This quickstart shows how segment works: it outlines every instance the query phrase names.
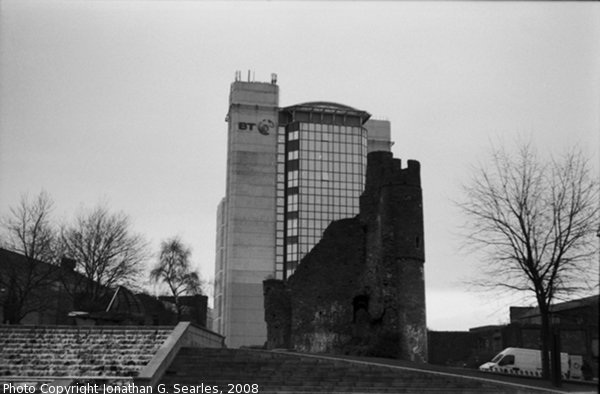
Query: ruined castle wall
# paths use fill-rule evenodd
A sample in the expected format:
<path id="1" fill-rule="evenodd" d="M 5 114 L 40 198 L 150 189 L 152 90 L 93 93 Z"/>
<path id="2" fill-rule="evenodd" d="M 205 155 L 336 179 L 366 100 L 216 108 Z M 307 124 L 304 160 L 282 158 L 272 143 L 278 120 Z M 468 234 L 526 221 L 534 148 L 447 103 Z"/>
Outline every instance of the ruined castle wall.
<path id="1" fill-rule="evenodd" d="M 375 152 L 368 154 L 367 180 L 360 204 L 360 214 L 355 218 L 333 222 L 326 230 L 322 239 L 303 260 L 286 284 L 276 289 L 265 281 L 265 300 L 270 346 L 285 338 L 283 317 L 289 316 L 289 345 L 299 351 L 340 353 L 392 357 L 423 363 L 427 358 L 427 335 L 425 315 L 425 294 L 423 270 L 424 256 L 423 210 L 419 163 L 411 160 L 403 170 L 400 160 L 394 158 L 390 152 Z M 289 310 L 282 306 L 285 302 L 268 299 L 276 296 L 289 300 Z"/>
<path id="2" fill-rule="evenodd" d="M 286 349 L 291 348 L 291 307 L 290 292 L 284 281 L 275 279 L 268 279 L 263 282 L 265 316 L 265 320 L 267 324 L 267 340 L 266 347 L 269 349 L 284 348 Z"/>
<path id="3" fill-rule="evenodd" d="M 333 222 L 326 230 L 322 239 L 304 259 L 295 272 L 288 280 L 288 285 L 291 295 L 292 317 L 291 324 L 293 345 L 296 350 L 311 352 L 339 352 L 352 336 L 352 322 L 354 318 L 353 300 L 364 266 L 364 246 L 363 229 L 358 219 L 346 219 Z"/>

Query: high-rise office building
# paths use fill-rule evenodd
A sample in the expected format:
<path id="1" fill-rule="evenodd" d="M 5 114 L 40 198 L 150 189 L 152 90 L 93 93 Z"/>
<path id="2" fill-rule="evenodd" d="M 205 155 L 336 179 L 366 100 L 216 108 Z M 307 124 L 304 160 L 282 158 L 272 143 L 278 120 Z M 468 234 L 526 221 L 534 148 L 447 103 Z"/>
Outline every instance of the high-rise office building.
<path id="1" fill-rule="evenodd" d="M 280 108 L 275 74 L 269 83 L 249 81 L 242 81 L 238 72 L 231 86 L 227 118 L 228 134 L 226 195 L 218 207 L 214 306 L 215 312 L 214 329 L 225 336 L 227 346 L 262 345 L 266 339 L 262 281 L 268 278 L 285 279 L 291 275 L 302 258 L 319 240 L 324 230 L 331 221 L 356 215 L 359 207 L 359 197 L 364 187 L 367 152 L 377 150 L 390 150 L 390 123 L 383 120 L 371 120 L 368 112 L 340 104 L 327 102 L 312 102 Z"/>

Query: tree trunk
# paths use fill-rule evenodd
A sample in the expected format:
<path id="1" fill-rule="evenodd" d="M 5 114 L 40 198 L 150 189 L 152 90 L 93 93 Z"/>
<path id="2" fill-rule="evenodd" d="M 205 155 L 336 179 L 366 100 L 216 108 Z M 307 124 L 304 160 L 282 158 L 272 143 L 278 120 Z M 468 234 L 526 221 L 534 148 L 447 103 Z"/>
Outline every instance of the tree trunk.
<path id="1" fill-rule="evenodd" d="M 19 297 L 17 293 L 18 291 L 16 284 L 15 276 L 11 276 L 7 291 L 6 292 L 3 308 L 3 324 L 19 324 L 22 318 L 21 313 L 23 306 L 23 297 Z"/>
<path id="2" fill-rule="evenodd" d="M 549 310 L 544 306 L 540 305 L 541 325 L 541 329 L 540 336 L 541 340 L 542 370 L 542 378 L 546 380 L 550 379 L 550 360 L 549 356 L 551 335 L 550 319 L 550 315 Z"/>
<path id="3" fill-rule="evenodd" d="M 177 322 L 181 321 L 182 309 L 179 298 L 176 294 L 174 297 L 174 298 L 177 315 Z"/>

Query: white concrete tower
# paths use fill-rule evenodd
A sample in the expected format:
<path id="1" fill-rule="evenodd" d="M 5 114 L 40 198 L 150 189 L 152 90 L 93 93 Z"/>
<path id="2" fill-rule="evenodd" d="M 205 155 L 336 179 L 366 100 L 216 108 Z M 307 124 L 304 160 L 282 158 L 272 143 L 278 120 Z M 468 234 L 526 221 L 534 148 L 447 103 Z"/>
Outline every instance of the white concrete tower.
<path id="1" fill-rule="evenodd" d="M 226 346 L 233 347 L 256 345 L 263 345 L 266 339 L 262 284 L 263 280 L 274 275 L 275 267 L 275 197 L 278 106 L 278 87 L 273 79 L 270 83 L 242 81 L 238 72 L 231 86 L 227 119 L 228 125 L 228 138 L 226 195 L 219 207 L 215 283 L 215 329 L 226 337 Z"/>

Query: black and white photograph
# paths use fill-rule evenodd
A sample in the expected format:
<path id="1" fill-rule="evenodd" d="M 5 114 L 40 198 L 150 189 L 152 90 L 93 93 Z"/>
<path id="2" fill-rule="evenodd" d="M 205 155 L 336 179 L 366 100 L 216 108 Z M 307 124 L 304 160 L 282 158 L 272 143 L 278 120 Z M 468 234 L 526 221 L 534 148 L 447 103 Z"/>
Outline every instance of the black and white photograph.
<path id="1" fill-rule="evenodd" d="M 599 393 L 600 215 L 600 4 L 592 1 L 140 0 L 0 0 L 0 394 L 41 394 L 576 393 Z"/>

